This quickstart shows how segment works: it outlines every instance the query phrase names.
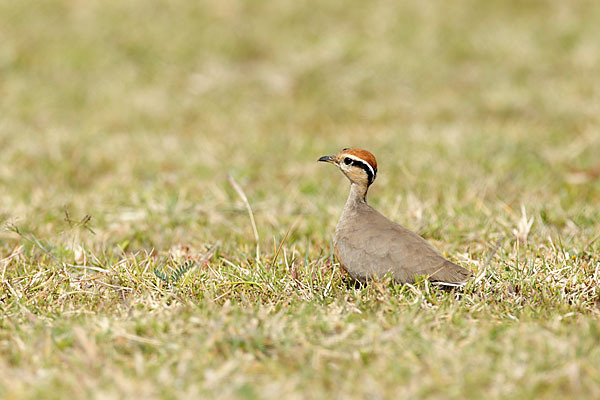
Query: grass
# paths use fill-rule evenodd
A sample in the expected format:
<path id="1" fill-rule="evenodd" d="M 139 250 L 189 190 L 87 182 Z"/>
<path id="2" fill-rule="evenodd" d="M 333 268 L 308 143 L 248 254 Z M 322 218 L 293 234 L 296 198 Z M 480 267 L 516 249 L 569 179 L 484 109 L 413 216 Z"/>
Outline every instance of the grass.
<path id="1" fill-rule="evenodd" d="M 540 398 L 600 396 L 600 326 L 598 310 L 600 271 L 599 95 L 597 83 L 600 6 L 595 1 L 375 2 L 113 1 L 25 1 L 0 3 L 0 157 L 0 398 L 125 398 Z M 343 175 L 315 159 L 348 146 L 366 147 L 376 155 L 381 169 L 368 199 L 382 213 L 423 235 L 453 260 L 477 275 L 462 293 L 442 292 L 425 282 L 406 287 L 383 281 L 359 289 L 352 286 L 332 255 L 330 240 L 349 187 Z M 241 195 L 245 196 L 255 218 L 256 233 Z"/>

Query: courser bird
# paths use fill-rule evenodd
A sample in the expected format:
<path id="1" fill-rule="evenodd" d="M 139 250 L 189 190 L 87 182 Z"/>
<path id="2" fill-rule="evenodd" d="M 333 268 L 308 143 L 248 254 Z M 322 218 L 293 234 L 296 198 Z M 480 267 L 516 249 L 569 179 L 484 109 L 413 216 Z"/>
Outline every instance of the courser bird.
<path id="1" fill-rule="evenodd" d="M 450 286 L 461 286 L 472 275 L 470 271 L 448 260 L 428 242 L 417 234 L 398 224 L 391 221 L 367 204 L 367 192 L 377 175 L 377 162 L 373 154 L 365 150 L 354 148 L 345 148 L 336 155 L 322 157 L 317 160 L 337 165 L 351 183 L 349 196 L 335 230 L 334 241 L 334 249 L 341 266 L 356 280 L 364 282 L 370 279 L 381 279 L 388 273 L 398 283 L 414 283 L 417 276 L 423 276 L 431 281 Z"/>

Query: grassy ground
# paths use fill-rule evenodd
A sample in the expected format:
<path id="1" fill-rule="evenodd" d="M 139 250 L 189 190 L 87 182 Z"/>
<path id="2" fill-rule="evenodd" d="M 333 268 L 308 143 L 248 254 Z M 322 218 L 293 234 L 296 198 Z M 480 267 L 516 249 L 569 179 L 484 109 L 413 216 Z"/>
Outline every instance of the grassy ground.
<path id="1" fill-rule="evenodd" d="M 599 243 L 600 191 L 600 94 L 598 90 L 600 5 L 597 1 L 387 1 L 365 2 L 311 1 L 96 1 L 0 1 L 0 392 L 1 398 L 140 398 L 509 398 L 600 397 Z M 403 287 L 384 281 L 358 290 L 350 285 L 332 255 L 330 241 L 349 186 L 341 173 L 314 160 L 348 146 L 365 147 L 377 155 L 381 171 L 370 193 L 370 202 L 386 215 L 425 236 L 453 260 L 478 275 L 462 294 L 442 293 L 424 283 Z M 165 284 L 153 271 L 168 275 L 189 259 L 198 263 L 173 284 Z M 259 238 L 258 247 L 244 202 L 228 180 L 230 174 L 243 190 L 253 211 Z"/>

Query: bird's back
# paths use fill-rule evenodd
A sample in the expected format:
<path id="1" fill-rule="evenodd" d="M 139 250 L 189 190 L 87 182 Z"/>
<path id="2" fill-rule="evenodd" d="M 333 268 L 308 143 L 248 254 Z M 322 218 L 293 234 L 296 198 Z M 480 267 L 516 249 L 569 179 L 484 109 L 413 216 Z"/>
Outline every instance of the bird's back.
<path id="1" fill-rule="evenodd" d="M 398 224 L 391 221 L 365 203 L 358 203 L 345 208 L 336 228 L 334 243 L 337 255 L 341 263 L 353 278 L 362 281 L 374 277 L 381 277 L 390 272 L 395 281 L 402 283 L 413 283 L 416 276 L 428 276 L 430 280 L 453 284 L 462 284 L 472 275 L 469 271 L 449 261 L 422 237 Z"/>

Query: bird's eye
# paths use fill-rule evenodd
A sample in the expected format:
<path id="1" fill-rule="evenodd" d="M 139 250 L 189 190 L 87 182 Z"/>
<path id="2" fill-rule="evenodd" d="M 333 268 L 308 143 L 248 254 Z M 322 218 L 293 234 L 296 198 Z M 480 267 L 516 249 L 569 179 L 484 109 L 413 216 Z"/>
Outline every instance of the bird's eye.
<path id="1" fill-rule="evenodd" d="M 352 163 L 352 159 L 351 159 L 347 157 L 344 159 L 344 163 L 347 165 L 350 165 Z"/>

